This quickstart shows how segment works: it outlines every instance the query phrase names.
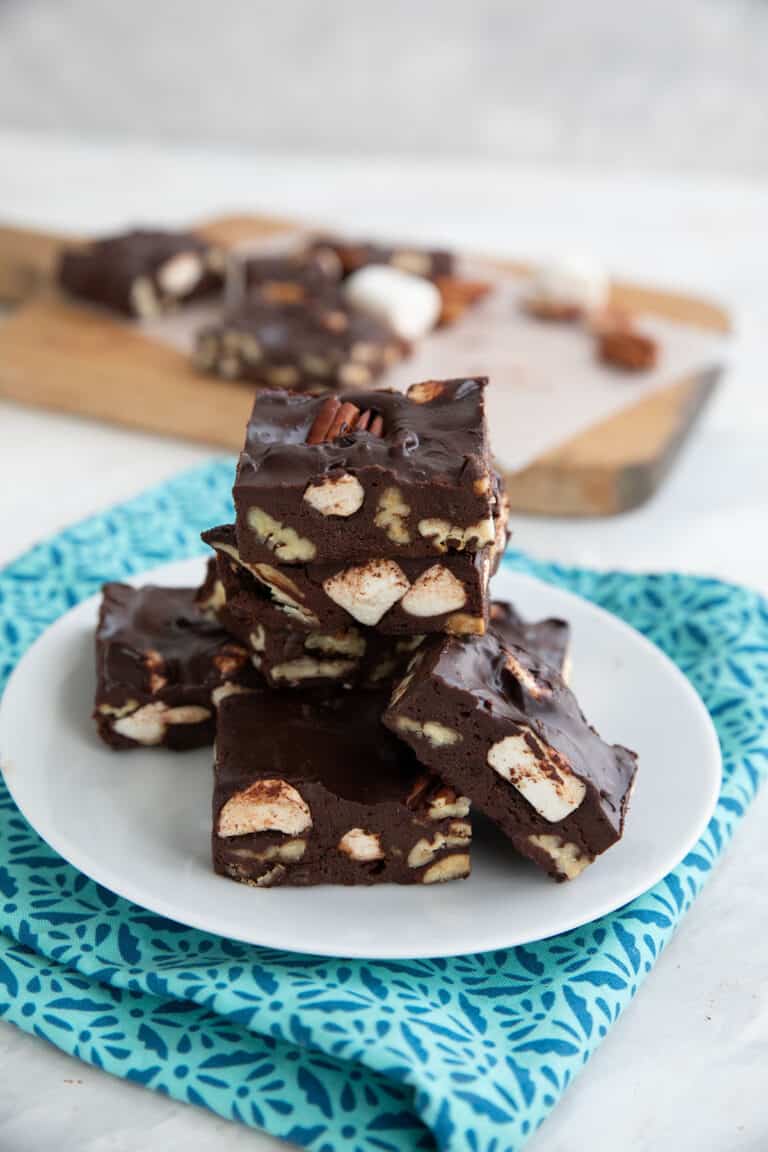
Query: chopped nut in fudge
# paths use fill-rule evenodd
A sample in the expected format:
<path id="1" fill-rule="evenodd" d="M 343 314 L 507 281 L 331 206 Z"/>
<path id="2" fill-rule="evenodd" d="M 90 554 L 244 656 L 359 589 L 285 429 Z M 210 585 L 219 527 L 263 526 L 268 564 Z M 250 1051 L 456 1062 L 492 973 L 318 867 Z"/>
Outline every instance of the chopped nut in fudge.
<path id="1" fill-rule="evenodd" d="M 575 698 L 553 666 L 514 642 L 503 622 L 496 622 L 485 636 L 468 642 L 452 638 L 428 637 L 414 657 L 409 671 L 395 688 L 383 722 L 411 746 L 422 763 L 472 800 L 473 806 L 494 821 L 518 851 L 558 880 L 571 879 L 620 838 L 637 765 L 635 754 L 622 747 L 606 745 L 585 719 Z"/>
<path id="2" fill-rule="evenodd" d="M 381 726 L 380 715 L 387 699 L 373 693 L 348 693 L 324 700 L 295 694 L 263 691 L 227 697 L 220 706 L 215 769 L 212 846 L 216 872 L 252 886 L 397 883 L 433 884 L 469 875 L 471 831 L 468 799 L 423 770 L 409 749 Z"/>
<path id="3" fill-rule="evenodd" d="M 274 289 L 270 300 L 256 295 L 227 310 L 221 323 L 201 330 L 197 338 L 195 359 L 199 368 L 229 379 L 241 379 L 266 388 L 320 394 L 345 389 L 365 389 L 407 352 L 407 347 L 385 323 L 358 310 L 350 308 L 342 298 L 322 295 L 293 302 L 276 302 Z"/>
<path id="4" fill-rule="evenodd" d="M 433 557 L 391 559 L 378 557 L 363 563 L 309 563 L 303 565 L 244 561 L 238 549 L 232 525 L 205 531 L 201 537 L 223 558 L 218 571 L 226 592 L 228 610 L 255 626 L 259 623 L 265 591 L 277 612 L 281 613 L 286 626 L 312 631 L 337 632 L 358 625 L 373 627 L 385 635 L 410 635 L 443 632 L 459 635 L 483 634 L 488 620 L 488 582 L 500 559 L 495 543 L 478 552 L 450 553 L 437 560 Z"/>
<path id="5" fill-rule="evenodd" d="M 139 588 L 117 583 L 105 584 L 96 637 L 97 683 L 94 714 L 100 737 L 114 749 L 163 745 L 179 751 L 212 743 L 217 702 L 226 694 L 258 682 L 247 648 L 231 639 L 207 607 L 198 602 L 196 589 L 147 586 Z"/>
<path id="6" fill-rule="evenodd" d="M 224 254 L 193 233 L 136 230 L 64 250 L 59 261 L 58 280 L 62 288 L 71 295 L 133 317 L 149 319 L 189 301 L 216 293 L 223 288 Z"/>
<path id="7" fill-rule="evenodd" d="M 485 377 L 424 382 L 412 385 L 406 394 L 382 391 L 321 398 L 270 391 L 256 395 L 234 487 L 238 547 L 244 560 L 294 564 L 433 556 L 479 551 L 494 542 L 499 505 L 498 481 L 493 471 L 485 415 Z"/>

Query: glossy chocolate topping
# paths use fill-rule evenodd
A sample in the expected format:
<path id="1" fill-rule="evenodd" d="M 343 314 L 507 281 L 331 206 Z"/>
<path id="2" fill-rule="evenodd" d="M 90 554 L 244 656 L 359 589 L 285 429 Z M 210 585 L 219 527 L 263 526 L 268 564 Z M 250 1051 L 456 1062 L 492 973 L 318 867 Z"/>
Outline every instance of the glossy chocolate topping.
<path id="1" fill-rule="evenodd" d="M 196 590 L 188 588 L 169 588 L 150 585 L 140 588 L 118 583 L 104 585 L 103 599 L 97 636 L 97 653 L 102 695 L 108 696 L 111 689 L 136 682 L 137 668 L 149 652 L 159 652 L 164 662 L 163 674 L 169 687 L 201 684 L 213 675 L 218 678 L 212 663 L 214 655 L 231 639 L 217 621 L 204 614 L 196 603 Z"/>
<path id="2" fill-rule="evenodd" d="M 557 672 L 531 650 L 509 642 L 503 631 L 492 624 L 486 635 L 467 642 L 452 637 L 426 643 L 426 665 L 434 681 L 472 701 L 473 710 L 480 710 L 488 722 L 528 727 L 568 760 L 574 773 L 583 780 L 592 784 L 596 792 L 619 818 L 622 811 L 627 788 L 636 768 L 636 755 L 623 747 L 607 745 L 586 720 L 574 695 Z"/>
<path id="3" fill-rule="evenodd" d="M 549 618 L 533 622 L 525 621 L 510 603 L 503 601 L 496 601 L 491 605 L 490 616 L 492 629 L 506 645 L 511 644 L 526 648 L 542 663 L 550 666 L 562 675 L 566 659 L 570 635 L 570 626 L 567 621 L 555 618 Z"/>
<path id="4" fill-rule="evenodd" d="M 308 445 L 307 439 L 324 399 L 274 391 L 257 394 L 248 428 L 246 444 L 239 464 L 237 485 L 259 486 L 287 482 L 294 483 L 337 469 L 353 470 L 377 466 L 397 474 L 407 483 L 459 484 L 470 462 L 485 463 L 489 454 L 484 409 L 485 377 L 442 381 L 442 391 L 427 403 L 417 403 L 402 394 L 383 390 L 340 395 L 340 400 L 382 416 L 383 429 L 380 437 L 368 431 L 354 431 L 335 441 Z"/>

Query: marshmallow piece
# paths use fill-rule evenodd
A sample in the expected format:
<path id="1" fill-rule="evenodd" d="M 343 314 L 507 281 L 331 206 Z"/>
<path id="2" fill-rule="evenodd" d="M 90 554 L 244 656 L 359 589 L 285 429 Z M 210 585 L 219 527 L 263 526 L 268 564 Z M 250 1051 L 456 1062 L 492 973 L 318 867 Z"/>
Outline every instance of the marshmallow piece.
<path id="1" fill-rule="evenodd" d="M 435 327 L 440 316 L 442 305 L 440 293 L 434 284 L 426 279 L 387 265 L 369 265 L 351 274 L 345 282 L 344 290 L 348 304 L 387 323 L 398 336 L 405 340 L 414 341 L 424 336 Z"/>
<path id="2" fill-rule="evenodd" d="M 566 760 L 552 749 L 540 744 L 529 728 L 517 734 L 506 737 L 493 745 L 487 755 L 487 761 L 496 772 L 515 787 L 543 819 L 555 823 L 565 819 L 582 803 L 586 794 L 586 787 L 583 781 L 572 773 Z"/>
<path id="3" fill-rule="evenodd" d="M 571 252 L 560 259 L 538 266 L 533 275 L 528 293 L 529 301 L 555 306 L 573 307 L 585 312 L 603 307 L 608 299 L 609 281 L 603 269 L 586 256 Z"/>

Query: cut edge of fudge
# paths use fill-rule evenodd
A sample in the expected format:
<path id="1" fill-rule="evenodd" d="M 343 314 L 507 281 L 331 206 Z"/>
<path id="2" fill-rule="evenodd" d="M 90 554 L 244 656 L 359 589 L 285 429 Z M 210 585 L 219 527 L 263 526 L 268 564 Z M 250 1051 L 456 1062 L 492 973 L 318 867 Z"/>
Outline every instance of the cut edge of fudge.
<path id="1" fill-rule="evenodd" d="M 328 883 L 350 885 L 382 883 L 429 884 L 463 878 L 471 872 L 469 802 L 429 773 L 425 774 L 409 749 L 380 726 L 379 717 L 385 698 L 351 693 L 326 701 L 264 691 L 227 697 L 220 706 L 214 777 L 212 852 L 215 872 L 254 887 Z"/>
<path id="2" fill-rule="evenodd" d="M 557 671 L 534 653 L 506 639 L 497 624 L 483 637 L 467 642 L 451 637 L 429 637 L 416 653 L 405 676 L 395 688 L 382 721 L 409 744 L 424 765 L 470 797 L 474 807 L 494 821 L 516 849 L 558 879 L 574 879 L 596 857 L 620 839 L 637 767 L 636 755 L 624 747 L 607 745 L 586 721 L 575 698 Z"/>
<path id="3" fill-rule="evenodd" d="M 440 631 L 462 635 L 483 634 L 488 621 L 488 582 L 500 559 L 493 544 L 478 552 L 449 554 L 442 557 L 401 558 L 376 557 L 365 563 L 286 565 L 243 560 L 235 541 L 233 525 L 215 528 L 203 533 L 201 538 L 227 561 L 218 569 L 227 594 L 227 608 L 249 618 L 257 601 L 268 595 L 276 611 L 282 612 L 289 626 L 332 633 L 357 624 L 375 628 L 387 635 L 413 635 Z"/>
<path id="4" fill-rule="evenodd" d="M 229 559 L 222 556 L 209 559 L 206 579 L 198 597 L 201 606 L 215 614 L 223 628 L 248 649 L 253 664 L 272 688 L 281 689 L 326 686 L 382 689 L 402 675 L 411 656 L 423 639 L 423 635 L 405 636 L 387 636 L 361 625 L 352 625 L 345 629 L 332 632 L 313 631 L 292 627 L 265 592 L 249 597 L 247 613 L 227 604 L 226 584 L 233 585 Z"/>

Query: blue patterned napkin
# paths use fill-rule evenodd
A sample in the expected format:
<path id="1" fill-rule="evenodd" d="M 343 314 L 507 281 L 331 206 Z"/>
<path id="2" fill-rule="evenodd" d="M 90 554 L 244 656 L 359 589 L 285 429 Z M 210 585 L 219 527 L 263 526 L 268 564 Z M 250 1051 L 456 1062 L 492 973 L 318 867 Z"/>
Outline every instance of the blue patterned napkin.
<path id="1" fill-rule="evenodd" d="M 515 555 L 506 562 L 590 598 L 645 632 L 679 664 L 704 698 L 718 728 L 725 759 L 724 785 L 715 814 L 702 841 L 662 883 L 626 907 L 588 926 L 535 945 L 447 960 L 368 962 L 321 959 L 246 946 L 182 927 L 115 896 L 70 867 L 33 833 L 0 785 L 0 1015 L 96 1066 L 321 1152 L 450 1149 L 459 1152 L 514 1152 L 523 1146 L 627 1005 L 701 887 L 768 768 L 768 607 L 754 592 L 713 581 L 676 575 L 639 576 L 560 569 Z M 197 532 L 230 516 L 231 460 L 218 460 L 65 532 L 29 552 L 0 574 L 0 686 L 35 636 L 71 606 L 97 591 L 101 583 L 202 551 Z"/>

